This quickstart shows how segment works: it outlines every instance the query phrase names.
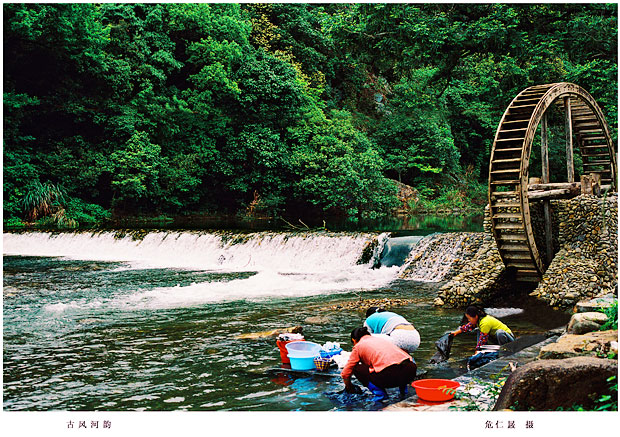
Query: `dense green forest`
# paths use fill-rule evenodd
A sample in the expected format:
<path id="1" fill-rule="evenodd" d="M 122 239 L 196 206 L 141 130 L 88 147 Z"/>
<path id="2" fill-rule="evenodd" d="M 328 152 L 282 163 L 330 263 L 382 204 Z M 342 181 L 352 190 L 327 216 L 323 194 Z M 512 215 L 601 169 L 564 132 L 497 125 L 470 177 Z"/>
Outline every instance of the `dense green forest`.
<path id="1" fill-rule="evenodd" d="M 483 203 L 490 151 L 496 127 L 508 102 L 526 86 L 561 81 L 575 82 L 590 92 L 601 106 L 617 140 L 617 4 L 594 4 L 98 4 L 3 4 L 4 70 L 3 201 L 5 225 L 37 221 L 69 226 L 92 224 L 111 217 L 198 214 L 271 214 L 293 217 L 340 215 L 354 219 L 378 217 L 397 206 L 395 179 L 415 187 L 426 200 L 440 198 Z"/>

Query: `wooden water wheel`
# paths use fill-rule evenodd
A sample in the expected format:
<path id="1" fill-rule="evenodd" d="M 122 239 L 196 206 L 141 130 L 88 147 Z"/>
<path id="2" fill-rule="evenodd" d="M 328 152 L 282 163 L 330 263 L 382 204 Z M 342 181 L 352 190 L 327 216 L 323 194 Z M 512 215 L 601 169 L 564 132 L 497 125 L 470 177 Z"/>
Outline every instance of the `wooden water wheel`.
<path id="1" fill-rule="evenodd" d="M 582 158 L 584 174 L 594 173 L 592 177 L 600 177 L 601 189 L 616 189 L 617 173 L 615 149 L 610 136 L 609 129 L 601 110 L 590 94 L 577 85 L 569 83 L 553 83 L 526 88 L 514 98 L 504 113 L 497 129 L 491 154 L 489 174 L 489 203 L 492 231 L 505 267 L 515 269 L 517 281 L 539 281 L 552 256 L 551 224 L 549 200 L 555 196 L 574 195 L 580 190 L 580 182 L 575 182 L 573 162 L 573 138 L 575 138 Z M 553 105 L 564 107 L 567 157 L 567 183 L 550 183 L 549 173 L 546 112 Z M 546 260 L 542 260 L 535 241 L 530 214 L 530 202 L 542 200 L 545 217 Z M 530 184 L 529 166 L 531 150 L 540 123 L 542 174 L 538 184 Z"/>

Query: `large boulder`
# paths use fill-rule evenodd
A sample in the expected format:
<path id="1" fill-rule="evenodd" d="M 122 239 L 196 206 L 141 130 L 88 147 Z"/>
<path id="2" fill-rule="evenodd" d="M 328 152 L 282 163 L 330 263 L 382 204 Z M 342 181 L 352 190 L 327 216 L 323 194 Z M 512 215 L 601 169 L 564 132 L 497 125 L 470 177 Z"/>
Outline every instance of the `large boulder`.
<path id="1" fill-rule="evenodd" d="M 520 411 L 553 411 L 559 409 L 569 409 L 577 404 L 587 410 L 594 408 L 598 399 L 603 395 L 611 395 L 617 397 L 617 393 L 610 391 L 607 379 L 618 374 L 617 360 L 606 359 L 591 357 L 577 357 L 560 360 L 540 360 L 531 362 L 515 370 L 507 379 L 493 409 L 497 411 L 510 409 Z"/>
<path id="2" fill-rule="evenodd" d="M 560 359 L 586 355 L 593 356 L 606 356 L 612 349 L 612 343 L 618 340 L 618 330 L 610 330 L 608 331 L 598 331 L 580 335 L 568 334 L 562 335 L 556 342 L 544 346 L 540 349 L 538 358 L 545 359 Z"/>
<path id="3" fill-rule="evenodd" d="M 608 319 L 607 315 L 601 312 L 583 312 L 572 315 L 567 328 L 567 333 L 579 335 L 595 331 L 599 331 L 601 327 Z"/>

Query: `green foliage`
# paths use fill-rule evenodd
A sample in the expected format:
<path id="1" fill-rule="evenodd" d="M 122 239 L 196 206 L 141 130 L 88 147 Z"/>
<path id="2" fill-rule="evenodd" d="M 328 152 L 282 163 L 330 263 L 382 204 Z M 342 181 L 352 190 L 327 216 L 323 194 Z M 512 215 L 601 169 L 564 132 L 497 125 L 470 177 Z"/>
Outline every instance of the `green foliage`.
<path id="1" fill-rule="evenodd" d="M 311 122 L 297 128 L 294 133 L 297 144 L 292 160 L 293 165 L 302 177 L 296 184 L 297 193 L 325 211 L 335 211 L 342 210 L 349 218 L 373 218 L 396 206 L 395 195 L 396 188 L 381 174 L 383 162 L 368 139 L 351 125 L 346 113 L 334 112 L 331 121 L 319 113 Z"/>
<path id="2" fill-rule="evenodd" d="M 114 205 L 124 205 L 128 202 L 140 202 L 144 199 L 158 194 L 159 188 L 159 173 L 161 148 L 151 143 L 146 132 L 137 132 L 129 139 L 124 148 L 116 151 L 111 155 L 111 159 L 114 176 L 112 178 L 111 185 L 115 193 Z"/>
<path id="3" fill-rule="evenodd" d="M 596 404 L 595 411 L 618 411 L 618 384 L 616 376 L 612 376 L 607 379 L 610 389 L 610 394 L 606 394 L 601 396 L 600 398 L 596 400 Z"/>
<path id="4" fill-rule="evenodd" d="M 465 211 L 469 210 L 478 214 L 484 207 L 487 202 L 487 198 L 488 188 L 486 184 L 476 180 L 474 166 L 470 166 L 461 174 L 455 174 L 452 185 L 442 185 L 437 187 L 427 183 L 423 183 L 417 186 L 419 194 L 417 202 L 410 205 L 412 212 L 435 211 L 459 209 Z"/>
<path id="5" fill-rule="evenodd" d="M 5 218 L 3 225 L 7 228 L 14 228 L 12 229 L 18 228 L 22 228 L 26 227 L 26 223 L 25 223 L 20 219 L 16 217 L 11 217 L 6 219 Z"/>
<path id="6" fill-rule="evenodd" d="M 42 184 L 37 180 L 27 187 L 26 193 L 20 201 L 26 221 L 42 227 L 74 228 L 82 224 L 91 225 L 96 224 L 110 217 L 110 213 L 98 205 L 86 203 L 79 199 L 66 197 L 65 189 L 48 181 Z M 22 220 L 16 217 L 10 217 L 4 224 L 9 227 L 22 227 L 26 225 Z"/>
<path id="7" fill-rule="evenodd" d="M 450 407 L 450 409 L 461 411 L 487 411 L 492 409 L 507 379 L 507 376 L 501 376 L 502 372 L 509 366 L 505 366 L 496 373 L 489 376 L 489 380 L 482 380 L 475 378 L 461 389 L 455 392 L 455 398 L 464 402 L 465 406 Z"/>
<path id="8" fill-rule="evenodd" d="M 601 331 L 608 330 L 618 330 L 618 301 L 616 300 L 612 306 L 598 310 L 606 315 L 607 315 L 608 319 L 600 328 Z"/>
<path id="9" fill-rule="evenodd" d="M 110 211 L 104 209 L 100 206 L 95 204 L 87 203 L 80 199 L 72 198 L 66 203 L 66 216 L 80 225 L 90 226 L 100 224 L 111 217 Z"/>
<path id="10" fill-rule="evenodd" d="M 60 186 L 49 182 L 41 183 L 35 180 L 28 188 L 26 193 L 21 200 L 21 204 L 27 220 L 33 223 L 40 218 L 52 216 L 62 209 L 65 202 L 65 190 Z"/>
<path id="11" fill-rule="evenodd" d="M 62 229 L 65 228 L 77 228 L 79 225 L 77 221 L 67 216 L 65 209 L 60 209 L 50 216 L 43 217 L 34 223 L 39 227 L 54 227 Z"/>
<path id="12" fill-rule="evenodd" d="M 602 106 L 615 140 L 617 136 L 617 7 L 612 4 L 391 4 L 79 3 L 3 3 L 4 44 L 4 219 L 15 221 L 24 215 L 22 200 L 31 195 L 33 181 L 55 181 L 66 190 L 66 217 L 82 224 L 105 219 L 106 214 L 157 215 L 199 212 L 244 213 L 247 209 L 290 216 L 336 214 L 355 219 L 386 214 L 396 205 L 395 190 L 387 177 L 418 187 L 427 206 L 483 206 L 490 149 L 496 126 L 508 102 L 525 86 L 554 81 L 572 81 L 587 89 Z M 560 148 L 551 148 L 551 163 L 559 162 Z"/>

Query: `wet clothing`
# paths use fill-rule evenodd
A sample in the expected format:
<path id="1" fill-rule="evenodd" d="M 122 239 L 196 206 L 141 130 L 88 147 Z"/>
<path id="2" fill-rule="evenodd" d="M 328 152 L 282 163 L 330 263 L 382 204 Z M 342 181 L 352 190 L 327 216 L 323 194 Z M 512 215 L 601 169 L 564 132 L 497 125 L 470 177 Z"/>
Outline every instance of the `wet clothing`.
<path id="1" fill-rule="evenodd" d="M 452 344 L 454 336 L 450 333 L 446 333 L 435 342 L 435 345 L 437 350 L 435 354 L 431 358 L 429 361 L 432 364 L 436 364 L 447 360 L 450 356 Z"/>
<path id="2" fill-rule="evenodd" d="M 499 353 L 496 351 L 480 351 L 468 358 L 467 363 L 467 368 L 469 372 L 499 358 Z"/>
<path id="3" fill-rule="evenodd" d="M 514 336 L 509 328 L 502 322 L 492 316 L 486 315 L 479 320 L 477 326 L 470 322 L 460 327 L 461 332 L 470 332 L 477 328 L 480 330 L 476 347 L 476 349 L 480 349 L 483 346 L 489 343 L 490 336 L 501 345 L 514 341 Z"/>
<path id="4" fill-rule="evenodd" d="M 389 340 L 402 349 L 410 353 L 416 351 L 420 344 L 420 336 L 417 330 L 403 317 L 395 313 L 387 311 L 376 312 L 371 315 L 365 320 L 364 325 L 371 334 L 384 334 L 389 336 Z M 400 329 L 403 327 L 411 327 L 408 329 Z"/>
<path id="5" fill-rule="evenodd" d="M 410 355 L 390 342 L 382 338 L 369 335 L 364 335 L 354 347 L 347 363 L 341 373 L 342 379 L 348 379 L 354 374 L 366 387 L 370 381 L 378 387 L 384 388 L 400 386 L 412 381 L 415 377 L 417 367 Z"/>

